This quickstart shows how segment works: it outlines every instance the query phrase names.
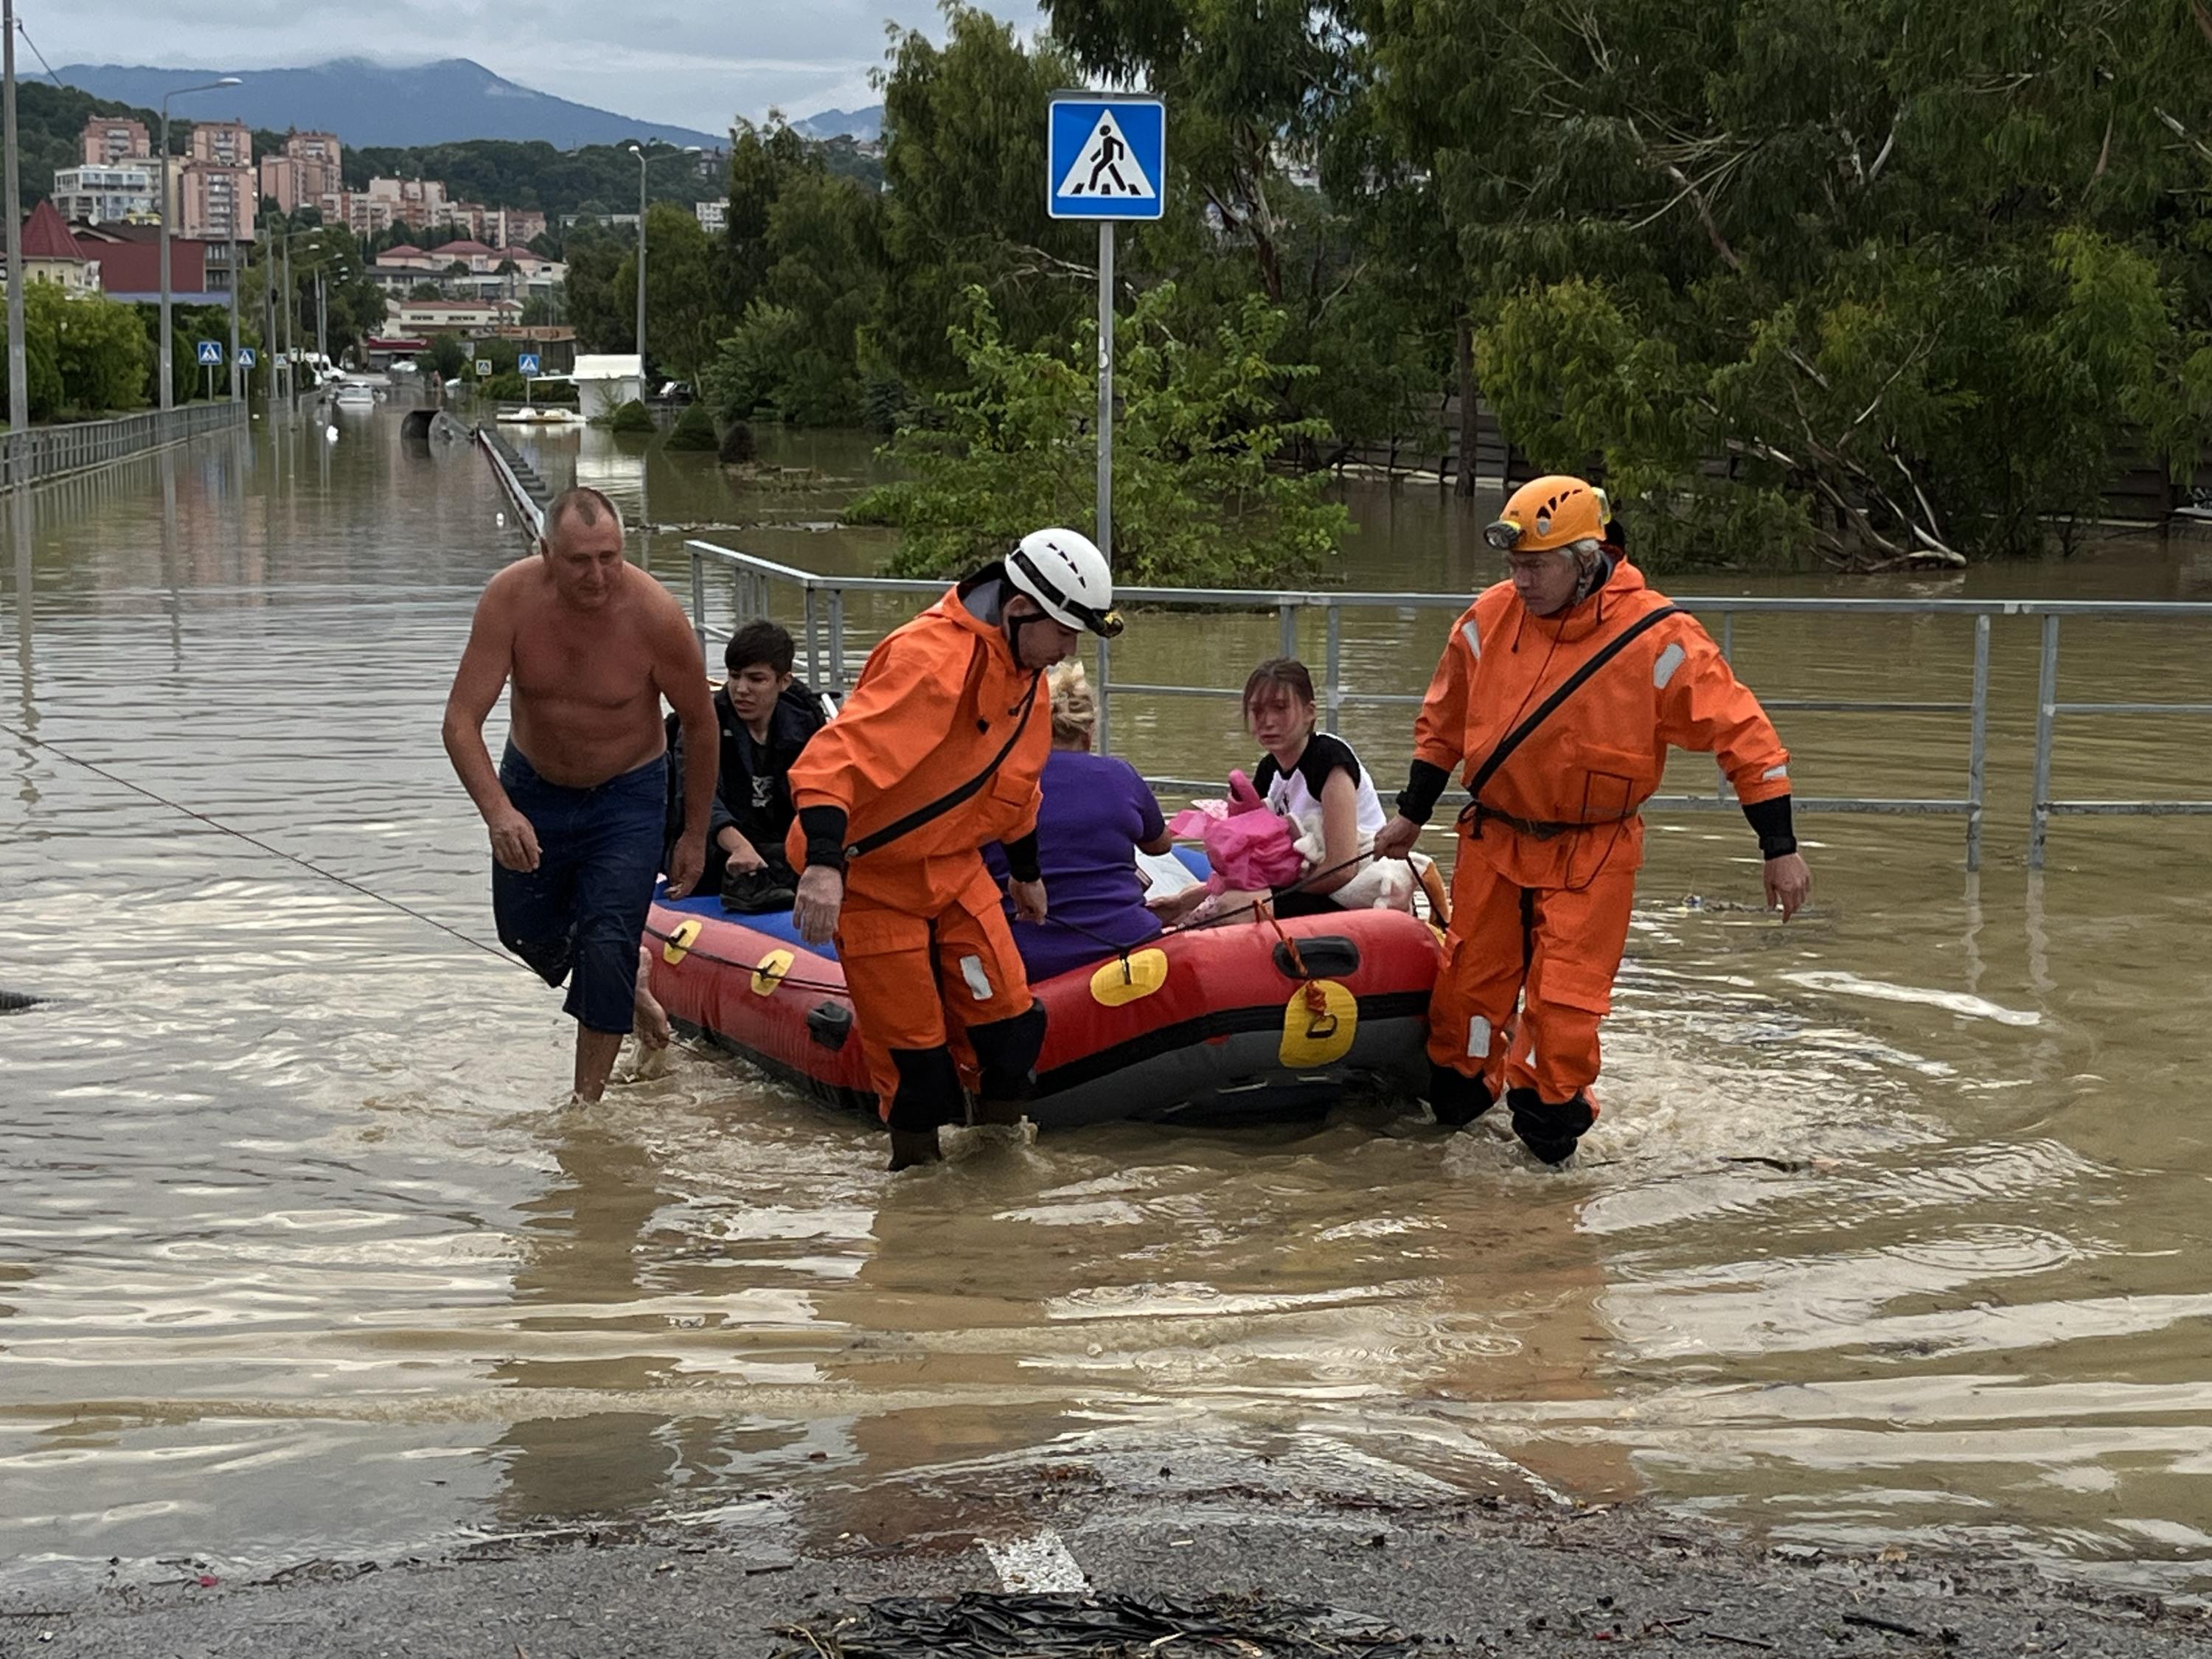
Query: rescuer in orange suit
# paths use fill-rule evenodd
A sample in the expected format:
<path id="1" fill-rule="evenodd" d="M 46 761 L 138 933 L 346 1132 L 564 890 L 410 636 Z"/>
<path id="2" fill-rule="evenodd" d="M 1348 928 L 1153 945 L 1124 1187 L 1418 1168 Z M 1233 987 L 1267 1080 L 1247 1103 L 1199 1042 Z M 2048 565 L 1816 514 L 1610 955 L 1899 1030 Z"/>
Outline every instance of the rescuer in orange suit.
<path id="1" fill-rule="evenodd" d="M 983 1122 L 1018 1122 L 1046 1031 L 981 848 L 995 842 L 1005 848 L 1017 910 L 1032 922 L 1047 915 L 1036 837 L 1042 771 L 1051 744 L 1050 701 L 1039 691 L 1043 670 L 1073 654 L 1084 631 L 1110 638 L 1121 630 L 1105 558 L 1090 540 L 1069 530 L 1034 532 L 1005 557 L 971 575 L 877 647 L 836 717 L 813 737 L 787 774 L 797 815 L 786 846 L 799 878 L 793 920 L 802 937 L 817 945 L 835 937 L 871 1076 L 891 1135 L 893 1170 L 937 1158 L 939 1126 L 963 1120 L 966 1100 L 950 1039 L 960 1034 L 979 1068 L 977 1118 Z"/>
<path id="2" fill-rule="evenodd" d="M 1457 765 L 1470 792 L 1452 885 L 1447 957 L 1431 1002 L 1429 1101 L 1440 1122 L 1463 1126 L 1505 1098 L 1519 1139 L 1545 1164 L 1564 1164 L 1598 1114 L 1589 1091 L 1600 1071 L 1599 1030 L 1623 954 L 1644 836 L 1638 809 L 1658 787 L 1669 744 L 1716 755 L 1762 848 L 1766 901 L 1789 918 L 1807 899 L 1811 878 L 1792 834 L 1788 756 L 1767 716 L 1698 623 L 1650 588 L 1610 534 L 1603 493 L 1579 478 L 1552 475 L 1522 486 L 1485 538 L 1507 556 L 1510 579 L 1486 589 L 1455 624 L 1417 720 L 1411 778 L 1374 847 L 1377 857 L 1409 851 Z"/>

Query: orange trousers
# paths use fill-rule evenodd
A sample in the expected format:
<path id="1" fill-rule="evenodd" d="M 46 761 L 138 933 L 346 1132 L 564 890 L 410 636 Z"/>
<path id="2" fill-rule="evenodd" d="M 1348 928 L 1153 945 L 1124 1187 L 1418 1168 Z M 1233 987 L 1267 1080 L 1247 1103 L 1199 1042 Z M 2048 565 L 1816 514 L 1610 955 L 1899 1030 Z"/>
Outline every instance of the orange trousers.
<path id="1" fill-rule="evenodd" d="M 1035 1004 L 995 887 L 986 878 L 974 893 L 947 903 L 933 915 L 891 908 L 848 893 L 840 917 L 836 940 L 868 1071 L 885 1121 L 892 1121 L 895 1100 L 939 1121 L 957 1121 L 961 1105 L 956 1066 L 943 1060 L 949 1048 L 958 1070 L 973 1071 L 977 1062 L 967 1033 L 1025 1015 Z"/>
<path id="2" fill-rule="evenodd" d="M 1634 893 L 1635 871 L 1626 860 L 1601 867 L 1596 877 L 1580 888 L 1524 888 L 1504 875 L 1474 846 L 1462 841 L 1453 876 L 1447 955 L 1431 1001 L 1429 1055 L 1437 1066 L 1484 1080 L 1493 1100 L 1515 1089 L 1534 1089 L 1544 1103 L 1568 1103 L 1595 1081 L 1600 1070 L 1599 1027 L 1610 1009 L 1612 988 L 1625 949 Z"/>

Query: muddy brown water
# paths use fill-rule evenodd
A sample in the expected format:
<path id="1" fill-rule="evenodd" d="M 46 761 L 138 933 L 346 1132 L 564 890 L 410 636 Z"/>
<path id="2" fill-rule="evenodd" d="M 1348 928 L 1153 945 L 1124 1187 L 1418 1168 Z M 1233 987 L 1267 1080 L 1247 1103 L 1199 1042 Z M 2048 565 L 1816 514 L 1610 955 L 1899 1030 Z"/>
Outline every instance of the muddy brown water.
<path id="1" fill-rule="evenodd" d="M 314 1557 L 388 1557 L 566 1520 L 708 1511 L 770 1495 L 789 1525 L 834 1528 L 886 1480 L 987 1491 L 990 1472 L 1089 1447 L 1291 1454 L 1351 1481 L 1650 1498 L 1791 1540 L 1919 1551 L 2015 1545 L 2067 1571 L 2186 1592 L 2212 1585 L 2212 1134 L 2205 1089 L 2212 839 L 2202 820 L 2062 822 L 2039 879 L 2024 870 L 2033 630 L 1997 628 L 1987 869 L 1968 879 L 1956 822 L 1834 817 L 1809 823 L 1816 908 L 1787 928 L 1755 913 L 1757 860 L 1740 819 L 1671 816 L 1657 827 L 1609 1046 L 1604 1119 L 1572 1173 L 1541 1174 L 1492 1133 L 1453 1134 L 1357 1104 L 1316 1127 L 1229 1136 L 1116 1127 L 890 1179 L 871 1133 L 708 1058 L 579 1113 L 557 1110 L 568 1057 L 556 1001 L 516 966 L 1 734 L 0 984 L 54 1000 L 0 1022 L 0 1583 L 193 1558 L 224 1572 Z M 488 940 L 484 844 L 438 745 L 439 709 L 477 588 L 518 546 L 480 459 L 410 453 L 383 410 L 179 449 L 42 491 L 15 513 L 0 680 L 5 723 Z M 775 480 L 733 490 L 709 459 L 638 453 L 589 432 L 528 440 L 549 477 L 598 482 L 659 523 L 739 520 L 738 545 L 818 568 L 867 568 L 883 541 L 818 527 L 872 462 L 865 439 L 771 434 Z M 1743 672 L 1776 696 L 1962 696 L 1970 644 L 1962 623 L 1785 616 L 1739 624 Z M 1871 589 L 1812 579 L 1680 579 L 1678 591 L 2212 598 L 2208 544 L 2139 538 L 2080 559 Z M 1802 714 L 1784 720 L 1804 791 L 1955 793 L 1965 770 L 1962 721 Z M 1462 590 L 1488 576 L 1468 517 L 1426 486 L 1355 488 L 1360 586 Z M 2069 793 L 2212 794 L 2203 721 L 2145 719 L 2069 726 L 2057 775 Z M 2069 696 L 2205 697 L 2203 626 L 2069 627 Z M 1273 618 L 1139 618 L 1124 644 L 1126 672 L 1231 684 L 1273 642 Z M 1116 742 L 1149 769 L 1207 776 L 1250 755 L 1224 702 L 1119 706 Z M 1376 611 L 1347 635 L 1348 674 L 1367 690 L 1418 690 L 1443 619 Z M 1403 763 L 1402 714 L 1346 722 L 1386 775 Z M 659 536 L 648 556 L 684 592 L 678 537 Z M 854 650 L 891 616 L 855 608 Z"/>

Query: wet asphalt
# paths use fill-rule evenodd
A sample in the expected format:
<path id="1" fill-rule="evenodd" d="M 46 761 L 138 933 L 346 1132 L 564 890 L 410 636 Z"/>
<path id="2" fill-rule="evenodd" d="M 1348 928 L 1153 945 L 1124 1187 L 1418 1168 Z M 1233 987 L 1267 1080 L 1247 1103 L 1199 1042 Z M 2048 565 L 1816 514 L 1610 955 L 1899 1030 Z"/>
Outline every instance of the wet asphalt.
<path id="1" fill-rule="evenodd" d="M 457 1659 L 664 1659 L 865 1653 L 868 1603 L 890 1597 L 1043 1593 L 1252 1597 L 1279 1628 L 1286 1604 L 1352 1610 L 1420 1641 L 1419 1652 L 1516 1655 L 1644 1650 L 1668 1656 L 1927 1655 L 2203 1656 L 2212 1653 L 2212 1611 L 2045 1577 L 2024 1560 L 1992 1556 L 1861 1559 L 1795 1547 L 1771 1551 L 1644 1505 L 1583 1510 L 1526 1495 L 1401 1498 L 1255 1476 L 1174 1487 L 1100 1462 L 1061 1459 L 998 1473 L 995 1493 L 939 1494 L 933 1518 L 902 1505 L 908 1536 L 876 1536 L 775 1522 L 773 1504 L 702 1520 L 483 1539 L 446 1557 L 381 1563 L 301 1562 L 252 1582 L 203 1583 L 191 1569 L 162 1583 L 92 1583 L 0 1596 L 0 1655 L 199 1659 L 451 1656 Z M 1127 1646 L 1041 1643 L 1001 1649 L 1052 1656 L 1118 1652 L 1249 1659 L 1300 1650 L 1171 1642 Z M 1321 1644 L 1312 1655 L 1358 1652 Z"/>

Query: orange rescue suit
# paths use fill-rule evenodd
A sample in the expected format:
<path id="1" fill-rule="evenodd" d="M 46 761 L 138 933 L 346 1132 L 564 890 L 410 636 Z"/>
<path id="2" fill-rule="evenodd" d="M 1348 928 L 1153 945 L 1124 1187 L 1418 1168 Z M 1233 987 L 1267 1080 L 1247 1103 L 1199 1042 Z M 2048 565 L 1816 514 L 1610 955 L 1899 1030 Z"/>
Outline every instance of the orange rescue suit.
<path id="1" fill-rule="evenodd" d="M 1638 809 L 1659 787 L 1669 745 L 1713 753 L 1745 805 L 1789 795 L 1788 756 L 1766 714 L 1697 621 L 1680 614 L 1655 623 L 1571 694 L 1497 769 L 1462 819 L 1444 967 L 1431 1004 L 1431 1060 L 1480 1088 L 1478 1111 L 1503 1095 L 1513 1103 L 1516 1131 L 1547 1162 L 1562 1160 L 1596 1113 L 1585 1091 L 1600 1073 L 1599 1030 L 1625 947 L 1644 831 Z M 1488 588 L 1455 624 L 1416 723 L 1415 759 L 1472 782 L 1486 757 L 1578 668 L 1643 617 L 1668 605 L 1632 565 L 1619 560 L 1594 594 L 1553 617 L 1531 616 L 1508 580 Z"/>
<path id="2" fill-rule="evenodd" d="M 1005 751 L 995 774 L 969 798 L 879 848 L 848 858 L 836 940 L 872 1077 L 887 1121 L 919 1129 L 957 1116 L 957 1093 L 944 1057 L 950 1037 L 1027 1014 L 1033 1003 L 1001 905 L 1001 894 L 979 854 L 985 844 L 1017 841 L 1035 830 L 1041 799 L 1040 778 L 1050 746 L 1050 716 L 1036 674 L 1018 665 L 1002 627 L 970 611 L 963 585 L 878 643 L 836 718 L 814 736 L 788 772 L 795 810 L 832 805 L 846 813 L 848 849 L 978 777 Z M 805 833 L 795 820 L 785 844 L 794 871 L 805 868 Z"/>

